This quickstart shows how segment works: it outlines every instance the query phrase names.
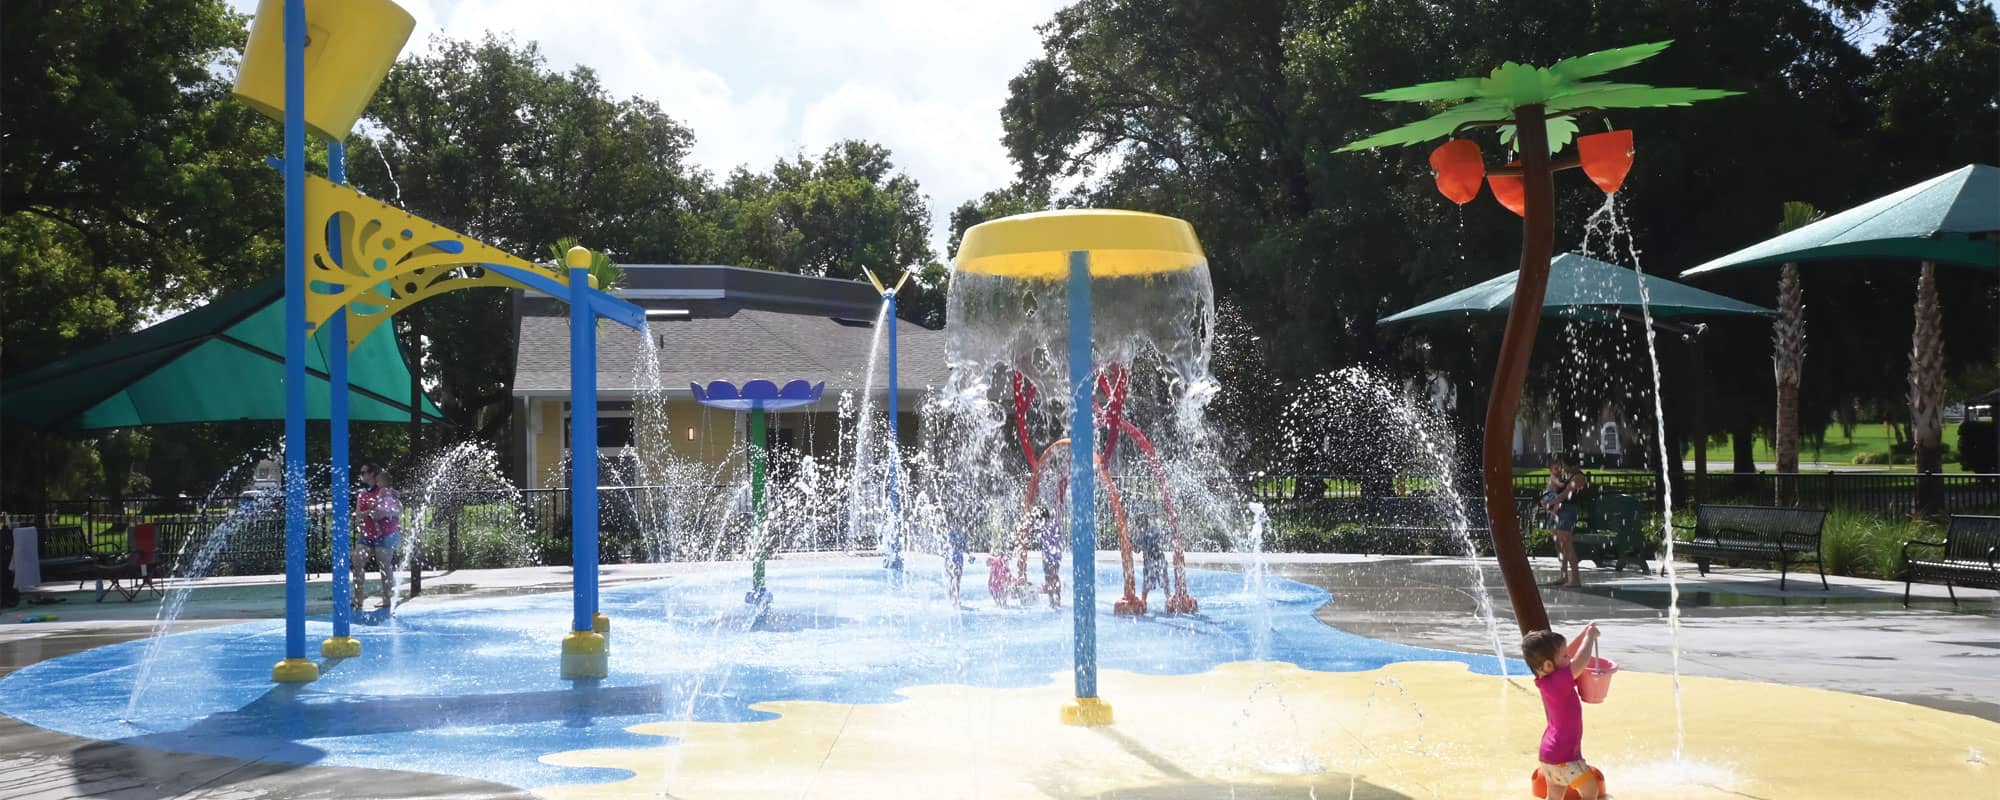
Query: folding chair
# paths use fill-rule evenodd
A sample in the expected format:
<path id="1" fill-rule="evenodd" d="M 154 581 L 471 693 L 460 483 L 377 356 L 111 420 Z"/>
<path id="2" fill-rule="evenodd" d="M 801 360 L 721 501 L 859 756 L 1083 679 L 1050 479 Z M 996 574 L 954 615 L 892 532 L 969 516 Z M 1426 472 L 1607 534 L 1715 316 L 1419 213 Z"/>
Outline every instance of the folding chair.
<path id="1" fill-rule="evenodd" d="M 102 568 L 101 578 L 108 579 L 108 584 L 100 589 L 97 599 L 100 603 L 106 593 L 115 592 L 129 602 L 149 589 L 157 596 L 164 595 L 154 582 L 153 567 L 156 563 L 158 538 L 156 525 L 150 522 L 132 525 L 128 532 L 128 552 L 123 562 Z"/>

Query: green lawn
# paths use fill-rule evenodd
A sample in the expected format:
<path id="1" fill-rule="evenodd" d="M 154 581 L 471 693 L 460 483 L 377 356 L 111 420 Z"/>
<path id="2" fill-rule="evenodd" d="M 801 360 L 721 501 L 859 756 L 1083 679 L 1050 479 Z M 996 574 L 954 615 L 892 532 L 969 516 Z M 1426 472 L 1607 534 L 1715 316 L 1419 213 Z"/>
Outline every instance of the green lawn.
<path id="1" fill-rule="evenodd" d="M 1831 425 L 1827 428 L 1823 444 L 1816 451 L 1810 441 L 1801 441 L 1801 462 L 1819 462 L 1851 464 L 1856 454 L 1866 452 L 1887 453 L 1893 438 L 1881 423 L 1866 423 L 1855 426 L 1852 440 L 1843 437 L 1839 425 Z M 1709 446 L 1707 457 L 1712 469 L 1718 463 L 1726 465 L 1734 461 L 1734 449 L 1728 442 Z M 1754 459 L 1760 462 L 1775 462 L 1775 454 L 1769 442 L 1760 437 L 1756 443 Z M 1955 454 L 1959 425 L 1953 423 L 1944 425 L 1942 441 Z M 1913 471 L 1912 465 L 1874 465 L 1884 470 Z M 1949 461 L 1944 465 L 1947 472 L 1961 471 L 1956 461 Z M 1683 456 L 1692 459 L 1693 452 L 1691 447 Z"/>

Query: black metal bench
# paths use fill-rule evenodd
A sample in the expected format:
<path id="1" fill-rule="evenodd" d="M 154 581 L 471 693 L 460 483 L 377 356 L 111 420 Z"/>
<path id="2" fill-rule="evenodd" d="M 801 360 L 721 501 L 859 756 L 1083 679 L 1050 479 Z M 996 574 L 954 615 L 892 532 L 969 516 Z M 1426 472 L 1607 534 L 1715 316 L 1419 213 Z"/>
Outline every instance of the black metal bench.
<path id="1" fill-rule="evenodd" d="M 1578 559 L 1589 558 L 1601 569 L 1608 563 L 1618 572 L 1635 563 L 1642 573 L 1651 574 L 1648 561 L 1654 550 L 1645 533 L 1644 513 L 1640 500 L 1632 495 L 1612 493 L 1600 495 L 1593 501 L 1585 524 L 1572 534 L 1572 540 Z"/>
<path id="2" fill-rule="evenodd" d="M 1821 509 L 1704 504 L 1695 506 L 1696 522 L 1693 541 L 1675 543 L 1676 552 L 1694 559 L 1700 573 L 1706 576 L 1712 560 L 1777 562 L 1781 574 L 1780 589 L 1784 590 L 1790 564 L 1811 561 L 1817 567 L 1824 591 L 1828 588 L 1821 551 L 1821 532 L 1827 512 Z"/>
<path id="3" fill-rule="evenodd" d="M 92 541 L 81 526 L 51 526 L 37 530 L 37 554 L 43 583 L 50 583 L 65 580 L 85 581 L 93 576 L 99 560 Z"/>
<path id="4" fill-rule="evenodd" d="M 1449 512 L 1436 497 L 1409 496 L 1374 499 L 1362 520 L 1362 554 L 1367 555 L 1379 551 L 1395 552 L 1401 548 L 1382 546 L 1392 541 L 1413 544 L 1418 552 L 1458 551 L 1462 545 L 1457 540 L 1457 530 L 1448 523 Z M 1466 534 L 1474 539 L 1474 552 L 1460 555 L 1477 557 L 1478 541 L 1490 538 L 1491 527 L 1484 522 L 1483 505 L 1468 511 Z M 1537 504 L 1533 498 L 1516 498 L 1517 530 L 1524 534 L 1533 526 Z"/>
<path id="5" fill-rule="evenodd" d="M 1956 606 L 1955 585 L 2000 589 L 2000 537 L 2000 516 L 1955 515 L 1951 517 L 1944 542 L 1909 541 L 1903 547 L 1906 584 L 1904 606 L 1908 606 L 1911 584 L 1915 581 L 1943 581 L 1953 602 Z M 1910 552 L 1913 546 L 1937 548 L 1941 551 L 1932 559 L 1912 559 Z"/>

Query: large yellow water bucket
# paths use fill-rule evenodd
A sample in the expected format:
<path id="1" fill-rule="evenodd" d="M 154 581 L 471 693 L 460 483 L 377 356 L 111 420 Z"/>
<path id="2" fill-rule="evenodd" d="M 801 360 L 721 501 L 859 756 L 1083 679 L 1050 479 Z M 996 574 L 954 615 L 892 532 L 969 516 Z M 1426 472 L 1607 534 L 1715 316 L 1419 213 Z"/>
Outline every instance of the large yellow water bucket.
<path id="1" fill-rule="evenodd" d="M 303 120 L 320 137 L 343 141 L 363 111 L 413 31 L 415 19 L 391 0 L 305 0 L 308 40 L 304 53 L 305 76 Z M 284 0 L 260 0 L 234 91 L 252 107 L 282 122 L 284 115 Z"/>
<path id="2" fill-rule="evenodd" d="M 1191 224 L 1176 218 L 1142 212 L 1104 209 L 1069 209 L 1017 215 L 980 223 L 965 232 L 955 260 L 957 271 L 1034 280 L 1057 280 L 1068 276 L 1068 253 L 1086 250 L 1090 255 L 1090 274 L 1094 277 L 1128 277 L 1182 271 L 1207 261 Z"/>

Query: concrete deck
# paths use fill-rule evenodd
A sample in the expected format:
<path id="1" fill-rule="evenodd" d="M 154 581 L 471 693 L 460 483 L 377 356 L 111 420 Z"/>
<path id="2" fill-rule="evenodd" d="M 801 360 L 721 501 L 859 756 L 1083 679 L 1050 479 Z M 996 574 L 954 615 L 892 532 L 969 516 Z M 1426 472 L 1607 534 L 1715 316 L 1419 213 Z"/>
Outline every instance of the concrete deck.
<path id="1" fill-rule="evenodd" d="M 1960 590 L 1961 605 L 1954 610 L 1940 587 L 1919 587 L 1911 609 L 1901 607 L 1902 584 L 1837 579 L 1829 592 L 1801 580 L 1779 593 L 1774 573 L 1726 570 L 1703 577 L 1683 575 L 1682 674 L 1835 690 L 1901 701 L 1992 722 L 2000 720 L 2000 601 L 1994 592 Z M 63 736 L 0 717 L 0 798 L 119 797 L 487 797 L 524 795 L 511 787 L 437 775 L 264 763 L 172 753 Z M 1331 556 L 1271 556 L 1271 574 L 1326 587 L 1335 597 L 1317 616 L 1331 625 L 1372 638 L 1468 652 L 1492 652 L 1467 563 L 1458 559 Z M 1628 671 L 1669 673 L 1664 579 L 1587 572 L 1585 590 L 1543 590 L 1552 616 L 1562 630 L 1596 619 L 1605 629 L 1605 645 Z M 0 614 L 0 673 L 97 645 L 146 636 L 159 605 L 156 601 L 92 603 L 84 591 L 55 606 L 14 608 Z M 281 584 L 268 578 L 204 580 L 190 597 L 183 628 L 281 615 Z M 567 590 L 570 576 L 565 568 L 427 574 L 421 603 L 448 603 L 467 597 Z M 1255 787 L 1228 774 L 1196 771 L 1179 778 L 1172 796 L 1227 796 L 1224 784 Z M 650 580 L 714 565 L 633 565 L 607 567 L 605 584 Z M 1495 610 L 1503 648 L 1511 656 L 1517 639 L 1496 569 L 1481 568 Z M 1272 782 L 1257 796 L 1301 796 L 1330 782 Z M 1030 791 L 1057 796 L 1121 789 L 1117 786 L 1028 785 Z M 1398 673 L 1401 683 L 1451 695 L 1451 679 Z M 1151 686 L 1152 705 L 1189 694 L 1184 678 Z M 1193 566 L 1240 570 L 1240 556 L 1190 556 Z M 58 623 L 6 624 L 35 613 L 58 613 Z M 318 606 L 331 596 L 323 577 L 309 594 Z M 1408 797 L 1409 789 L 1380 788 L 1359 796 Z M 805 794 L 845 794 L 844 784 L 821 784 Z M 1313 692 L 1353 693 L 1327 683 Z M 872 760 L 853 762 L 865 780 Z M 1122 787 L 1148 797 L 1142 783 Z M 1451 713 L 1441 700 L 1432 718 Z M 610 784 L 582 793 L 604 795 Z"/>

